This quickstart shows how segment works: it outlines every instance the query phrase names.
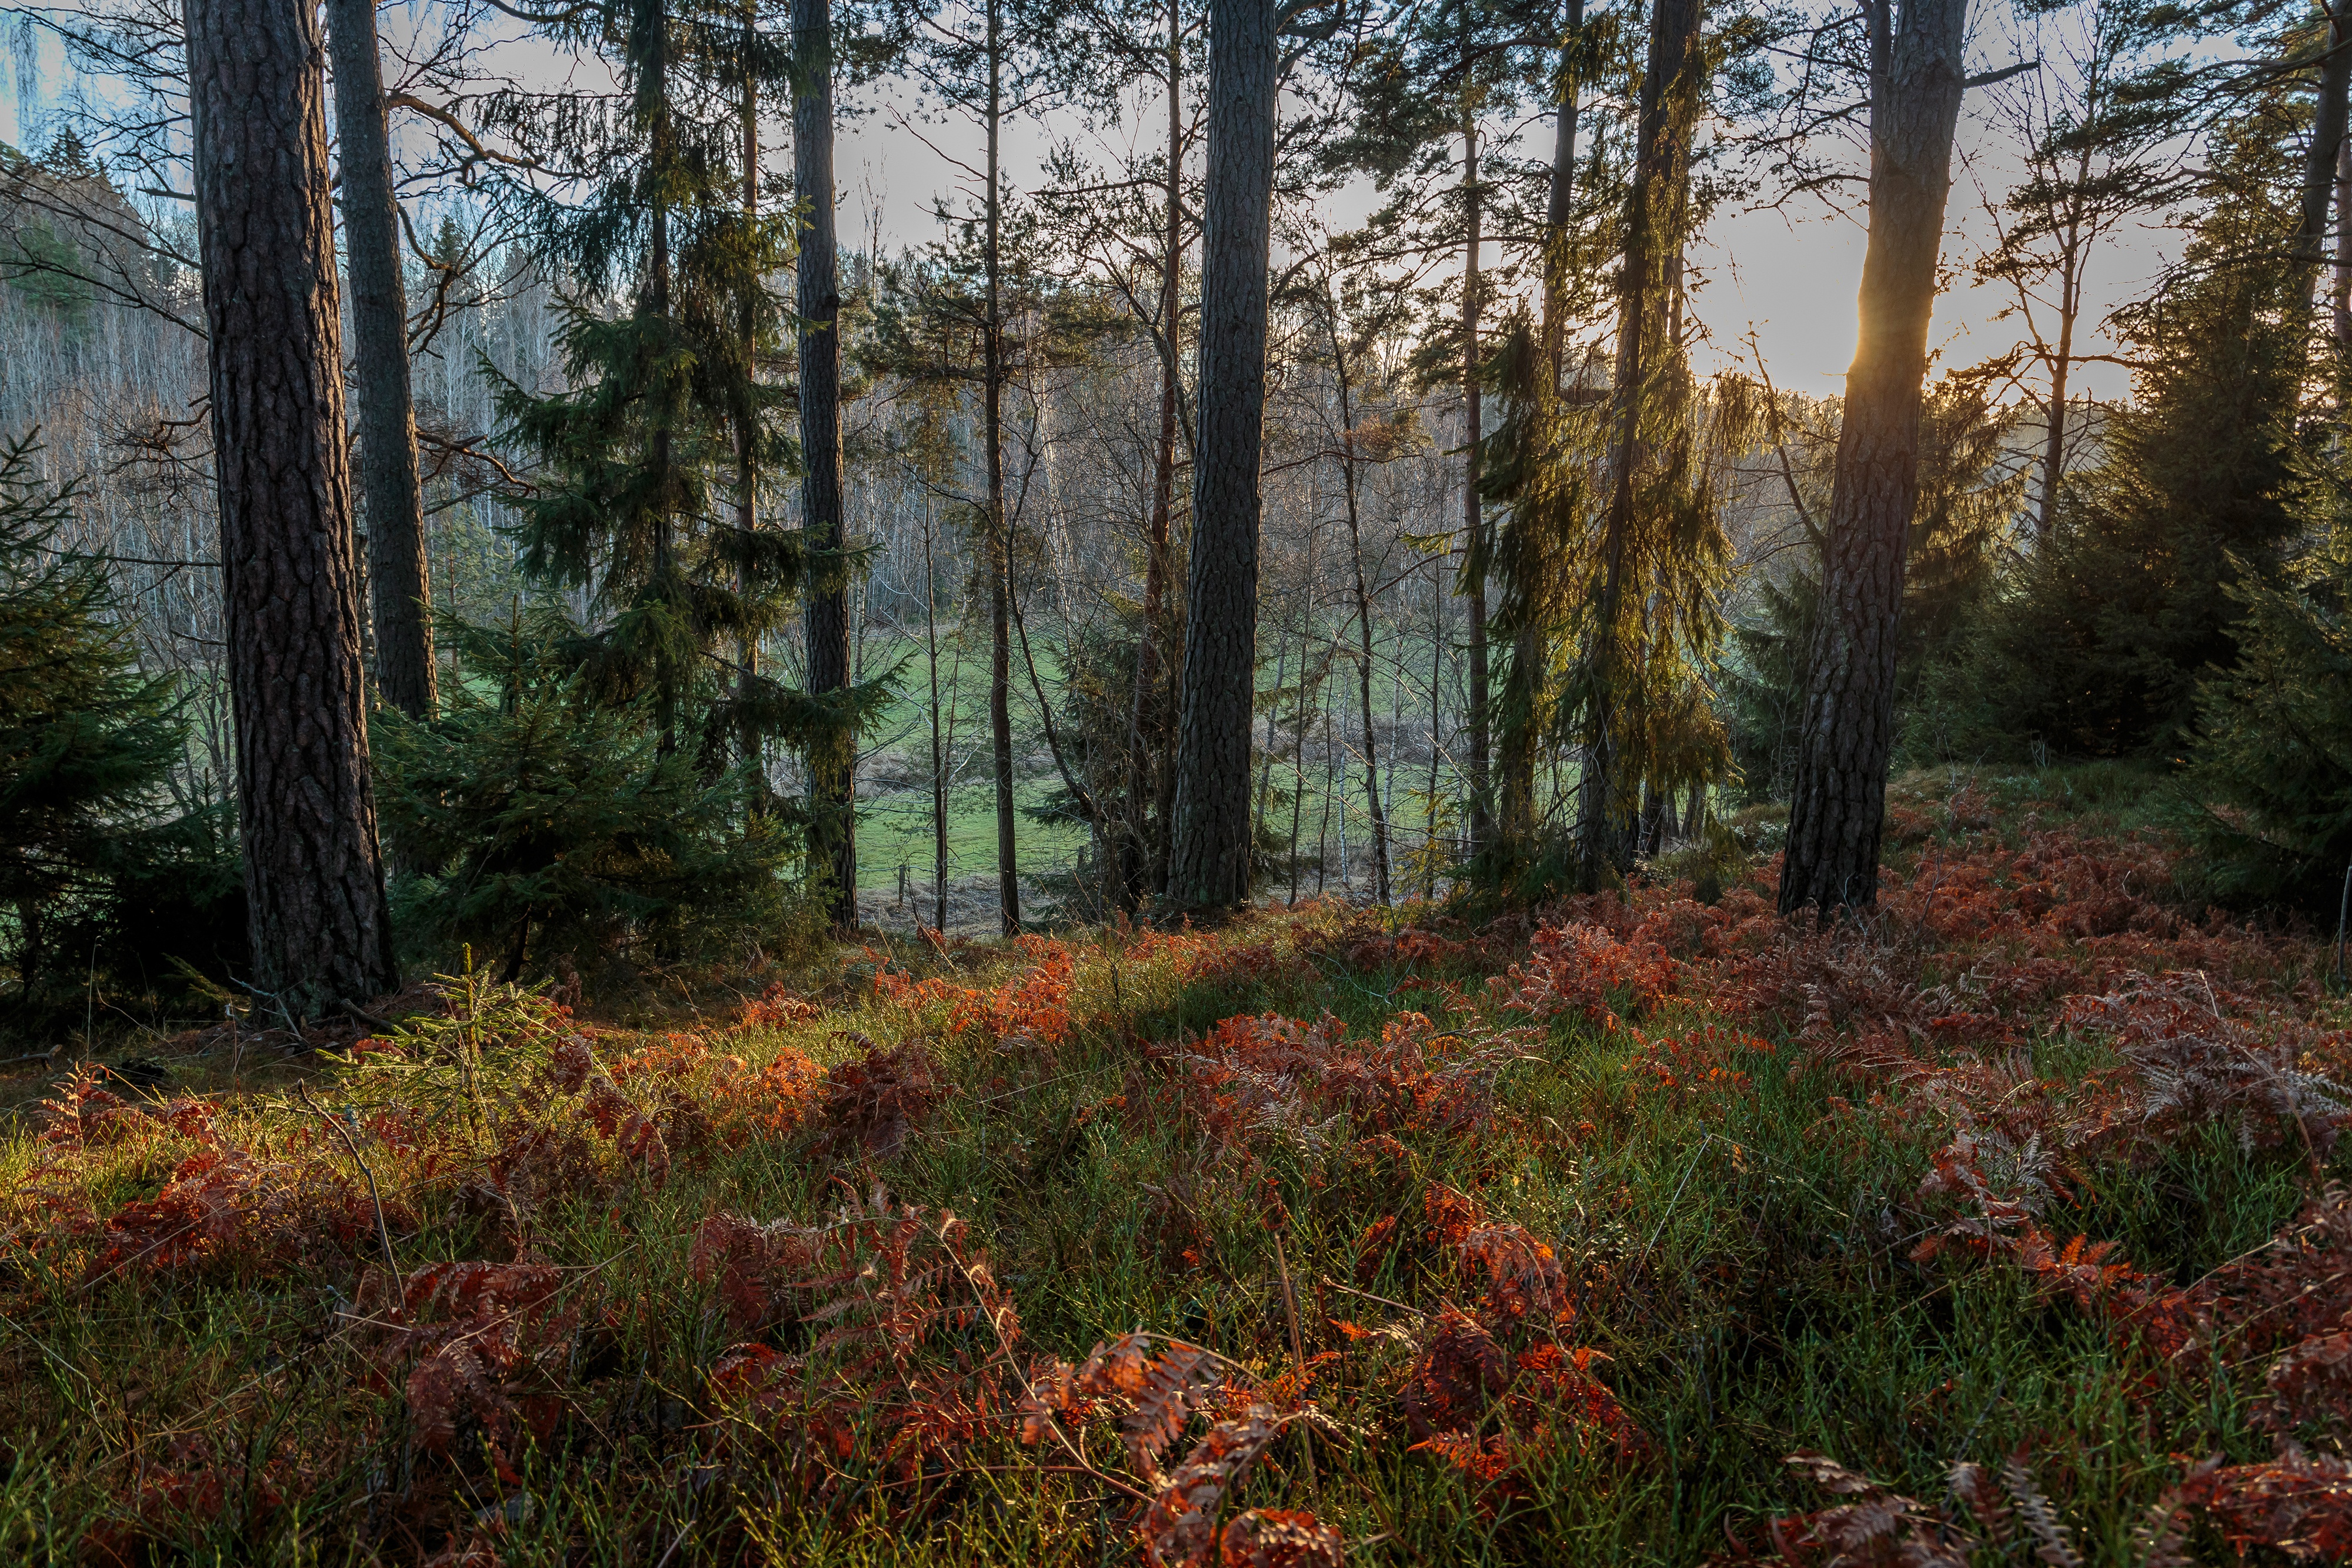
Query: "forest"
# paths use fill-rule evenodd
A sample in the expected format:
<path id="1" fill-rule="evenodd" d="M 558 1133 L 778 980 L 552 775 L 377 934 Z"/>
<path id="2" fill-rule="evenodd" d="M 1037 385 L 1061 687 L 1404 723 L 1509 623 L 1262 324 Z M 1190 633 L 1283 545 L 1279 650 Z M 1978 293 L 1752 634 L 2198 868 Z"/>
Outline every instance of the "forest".
<path id="1" fill-rule="evenodd" d="M 1148 1568 L 1564 1563 L 1990 1568 L 2352 1562 L 2352 13 L 2288 0 L 0 0 L 0 1563 L 52 1565 L 1148 1564 Z"/>

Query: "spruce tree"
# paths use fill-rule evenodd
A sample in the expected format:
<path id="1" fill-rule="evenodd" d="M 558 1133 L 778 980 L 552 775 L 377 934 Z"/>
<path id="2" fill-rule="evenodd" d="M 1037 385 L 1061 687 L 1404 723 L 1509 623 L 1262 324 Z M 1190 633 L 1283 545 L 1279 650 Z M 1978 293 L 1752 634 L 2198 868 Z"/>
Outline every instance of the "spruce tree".
<path id="1" fill-rule="evenodd" d="M 616 708 L 646 696 L 658 754 L 667 757 L 693 738 L 705 772 L 721 768 L 729 751 L 768 737 L 807 749 L 834 746 L 875 709 L 877 691 L 857 686 L 814 705 L 727 653 L 780 622 L 804 573 L 803 533 L 762 526 L 742 493 L 793 461 L 793 444 L 781 420 L 788 394 L 756 372 L 778 350 L 787 312 L 768 281 L 789 259 L 793 217 L 745 202 L 745 80 L 781 80 L 790 56 L 783 41 L 737 8 L 699 11 L 665 0 L 613 0 L 568 14 L 558 30 L 580 43 L 614 45 L 622 99 L 599 121 L 560 104 L 545 110 L 541 136 L 569 131 L 567 172 L 587 189 L 576 205 L 541 207 L 542 240 L 578 290 L 565 301 L 560 346 L 571 390 L 545 396 L 506 382 L 499 397 L 509 435 L 544 463 L 533 488 L 515 495 L 526 572 L 552 587 L 586 590 L 593 620 L 570 643 L 591 697 Z"/>
<path id="2" fill-rule="evenodd" d="M 78 938 L 70 954 L 58 950 L 68 923 L 88 921 L 119 879 L 134 873 L 165 825 L 166 783 L 185 743 L 170 680 L 140 673 L 102 563 L 60 550 L 58 538 L 70 518 L 71 492 L 43 486 L 35 474 L 35 446 L 28 437 L 0 445 L 0 894 L 20 1001 L 36 999 L 50 966 L 64 959 L 78 981 L 89 954 Z"/>

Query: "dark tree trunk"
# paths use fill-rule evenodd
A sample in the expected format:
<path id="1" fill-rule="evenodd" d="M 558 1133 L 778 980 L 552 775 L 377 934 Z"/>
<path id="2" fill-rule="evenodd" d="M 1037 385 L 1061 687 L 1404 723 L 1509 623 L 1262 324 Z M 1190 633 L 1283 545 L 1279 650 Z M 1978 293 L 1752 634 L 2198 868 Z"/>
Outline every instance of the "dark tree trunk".
<path id="1" fill-rule="evenodd" d="M 2347 120 L 2347 93 L 2352 93 L 2352 38 L 2345 20 L 2331 19 L 2327 35 L 2328 48 L 2315 87 L 2315 117 L 2307 147 L 2300 196 L 2298 221 L 2291 253 L 2315 283 L 2325 258 L 2326 226 Z"/>
<path id="2" fill-rule="evenodd" d="M 984 256 L 985 287 L 983 432 L 988 491 L 987 541 L 991 576 L 991 656 L 989 700 L 996 819 L 1001 930 L 1009 936 L 1021 929 L 1018 875 L 1013 743 L 1009 704 L 1011 634 L 1011 556 L 1003 456 L 1003 329 L 1002 304 L 1002 203 L 999 174 L 1001 152 L 1003 42 L 1001 6 L 989 0 L 986 21 L 986 60 L 989 75 L 986 138 L 986 177 Z"/>
<path id="3" fill-rule="evenodd" d="M 1558 392 L 1562 375 L 1566 330 L 1567 243 L 1572 211 L 1579 113 L 1578 68 L 1583 0 L 1570 0 L 1564 41 L 1559 57 L 1559 91 L 1543 237 L 1541 316 L 1542 348 L 1551 392 Z M 1536 831 L 1536 727 L 1548 652 L 1546 632 L 1537 614 L 1523 611 L 1522 622 L 1514 629 L 1504 704 L 1507 719 L 1500 747 L 1499 831 L 1506 842 L 1524 853 Z M 1526 562 L 1518 570 L 1532 572 L 1536 563 Z"/>
<path id="4" fill-rule="evenodd" d="M 1324 314 L 1333 355 L 1341 426 L 1340 455 L 1358 633 L 1359 695 L 1362 724 L 1365 790 L 1371 830 L 1377 897 L 1384 906 L 1392 903 L 1388 823 L 1381 792 L 1373 696 L 1374 645 L 1371 597 L 1366 575 L 1362 542 L 1357 450 L 1354 436 L 1352 373 L 1347 347 L 1339 331 L 1336 301 L 1325 300 Z"/>
<path id="5" fill-rule="evenodd" d="M 1212 0 L 1208 138 L 1202 267 L 1202 321 L 1191 550 L 1169 899 L 1180 910 L 1216 911 L 1244 904 L 1250 890 L 1249 737 L 1254 688 L 1262 443 L 1277 62 L 1273 0 Z"/>
<path id="6" fill-rule="evenodd" d="M 1129 739 L 1130 758 L 1127 833 L 1121 852 L 1121 907 L 1131 913 L 1165 871 L 1166 844 L 1148 845 L 1144 835 L 1149 796 L 1155 775 L 1166 769 L 1164 702 L 1160 690 L 1160 655 L 1172 511 L 1179 393 L 1182 217 L 1181 178 L 1183 150 L 1181 99 L 1181 9 L 1178 0 L 1169 0 L 1165 66 L 1168 105 L 1168 134 L 1161 291 L 1161 388 L 1145 583 Z M 1167 823 L 1160 820 L 1163 841 Z"/>
<path id="7" fill-rule="evenodd" d="M 744 564 L 738 566 L 736 590 L 748 608 L 755 590 L 749 560 L 749 546 L 759 527 L 760 424 L 756 394 L 759 343 L 757 284 L 745 287 L 739 334 L 743 389 L 733 415 L 736 453 L 736 528 L 741 538 Z M 761 633 L 746 629 L 740 641 L 740 665 L 735 690 L 744 716 L 739 721 L 737 741 L 748 789 L 747 812 L 754 818 L 764 815 L 769 806 L 769 785 L 762 732 L 748 710 L 757 689 Z M 759 26 L 756 5 L 747 4 L 743 16 L 745 47 L 740 111 L 743 168 L 743 215 L 747 231 L 753 230 L 758 219 L 760 167 L 758 75 L 751 65 Z"/>
<path id="8" fill-rule="evenodd" d="M 1463 181 L 1466 229 L 1462 310 L 1461 369 L 1465 423 L 1464 484 L 1465 586 L 1467 601 L 1469 709 L 1468 755 L 1470 840 L 1474 854 L 1486 849 L 1492 838 L 1491 726 L 1486 580 L 1490 552 L 1479 486 L 1483 392 L 1478 380 L 1481 290 L 1482 209 L 1477 129 L 1470 100 L 1465 95 L 1462 120 L 1465 157 Z"/>
<path id="9" fill-rule="evenodd" d="M 1966 0 L 1910 0 L 1891 37 L 1885 3 L 1873 15 L 1872 166 L 1868 239 L 1860 299 L 1858 350 L 1848 379 L 1825 544 L 1820 612 L 1809 654 L 1807 687 L 1779 904 L 1784 914 L 1811 905 L 1825 913 L 1874 906 L 1892 736 L 1896 643 L 1907 537 L 1916 501 L 1920 410 L 1954 137 L 1962 94 Z"/>
<path id="10" fill-rule="evenodd" d="M 397 988 L 372 791 L 327 163 L 321 43 L 316 11 L 293 0 L 187 0 L 187 54 L 226 613 L 227 662 L 236 734 L 240 831 L 257 985 L 297 1015 L 313 1016 Z"/>
<path id="11" fill-rule="evenodd" d="M 367 540 L 376 685 L 380 699 L 413 717 L 430 719 L 437 706 L 429 580 L 425 547 L 399 231 L 373 0 L 329 0 L 329 16 L 357 389 L 359 496 Z"/>
<path id="12" fill-rule="evenodd" d="M 829 0 L 793 0 L 791 16 L 796 63 L 793 112 L 795 193 L 803 210 L 797 257 L 799 402 L 803 462 L 803 523 L 810 548 L 819 555 L 819 576 L 805 607 L 808 684 L 814 695 L 845 691 L 852 678 L 842 479 L 840 310 L 835 214 L 834 120 L 830 78 L 833 52 Z M 818 852 L 825 861 L 831 886 L 829 912 L 836 929 L 854 929 L 857 919 L 854 779 L 856 737 L 847 732 L 825 742 L 812 759 L 811 783 Z"/>
<path id="13" fill-rule="evenodd" d="M 1636 653 L 1625 636 L 1625 583 L 1639 501 L 1634 475 L 1639 459 L 1640 422 L 1660 344 L 1652 341 L 1656 291 L 1665 287 L 1657 260 L 1664 246 L 1678 238 L 1658 233 L 1659 187 L 1680 172 L 1668 91 L 1678 74 L 1691 66 L 1700 26 L 1701 0 L 1657 0 L 1641 94 L 1633 180 L 1630 193 L 1627 250 L 1621 273 L 1620 330 L 1612 405 L 1612 430 L 1601 544 L 1602 580 L 1584 673 L 1590 705 L 1579 785 L 1579 876 L 1587 889 L 1597 888 L 1629 867 L 1636 823 L 1632 821 L 1639 782 L 1622 778 L 1618 706 Z"/>

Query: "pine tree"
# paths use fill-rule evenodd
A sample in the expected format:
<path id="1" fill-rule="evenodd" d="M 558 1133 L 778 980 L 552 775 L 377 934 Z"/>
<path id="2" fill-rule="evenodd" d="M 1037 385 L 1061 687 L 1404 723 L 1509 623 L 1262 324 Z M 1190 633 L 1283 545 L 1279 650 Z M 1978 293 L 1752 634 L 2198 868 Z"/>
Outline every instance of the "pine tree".
<path id="1" fill-rule="evenodd" d="M 19 1000 L 35 1000 L 49 967 L 64 958 L 79 981 L 88 953 L 77 934 L 73 952 L 60 952 L 62 926 L 90 918 L 114 884 L 156 851 L 166 822 L 167 782 L 185 742 L 170 679 L 140 673 L 102 563 L 60 550 L 58 537 L 70 519 L 71 494 L 38 483 L 30 437 L 0 444 L 0 910 L 6 910 Z"/>
<path id="2" fill-rule="evenodd" d="M 1995 588 L 2000 549 L 2028 477 L 2004 454 L 2016 423 L 2014 414 L 1993 404 L 1981 377 L 1952 376 L 1927 390 L 1921 418 L 1919 493 L 1908 542 L 1896 666 L 1898 719 L 1909 747 L 1927 757 L 1949 754 L 1952 742 L 1942 733 L 1960 682 L 1950 671 L 1966 651 Z M 1784 800 L 1790 784 L 1804 691 L 1804 659 L 1813 633 L 1819 591 L 1818 543 L 1784 578 L 1760 577 L 1756 586 L 1757 612 L 1731 629 L 1734 650 L 1723 681 L 1734 758 L 1748 800 Z"/>
<path id="3" fill-rule="evenodd" d="M 2221 198 L 2203 219 L 2170 286 L 2122 317 L 2123 334 L 2139 362 L 2133 405 L 2114 414 L 2104 461 L 2074 481 L 2048 542 L 2025 561 L 1990 622 L 1969 682 L 1978 695 L 1965 745 L 2013 752 L 2034 742 L 2064 755 L 2173 754 L 2195 720 L 2198 682 L 2235 661 L 2241 600 L 2221 590 L 2269 579 L 2296 526 L 2293 507 L 2296 431 L 2305 352 L 2296 292 L 2304 280 L 2263 254 L 2293 221 L 2277 193 L 2289 183 L 2285 148 L 2241 134 L 2220 158 Z"/>

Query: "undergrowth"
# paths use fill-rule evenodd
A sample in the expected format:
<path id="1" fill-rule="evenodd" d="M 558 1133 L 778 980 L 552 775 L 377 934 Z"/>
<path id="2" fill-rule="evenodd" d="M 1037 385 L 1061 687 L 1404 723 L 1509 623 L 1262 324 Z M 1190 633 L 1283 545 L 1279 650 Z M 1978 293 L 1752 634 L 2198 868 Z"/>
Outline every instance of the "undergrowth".
<path id="1" fill-rule="evenodd" d="M 428 1015 L 299 1071 L 141 1092 L 84 1067 L 57 1076 L 0 1149 L 0 1561 L 42 1563 L 2167 1563 L 2352 1552 L 2352 1199 L 2340 1186 L 2352 1046 L 2318 941 L 2183 909 L 2165 844 L 1956 781 L 1897 798 L 1898 869 L 1866 927 L 1793 928 L 1771 912 L 1768 860 L 1703 901 L 1664 883 L 1469 927 L 1437 909 L 1276 911 L 1216 934 L 1148 930 L 850 951 L 836 972 L 677 1033 L 602 1028 L 542 994 L 453 977 Z"/>

